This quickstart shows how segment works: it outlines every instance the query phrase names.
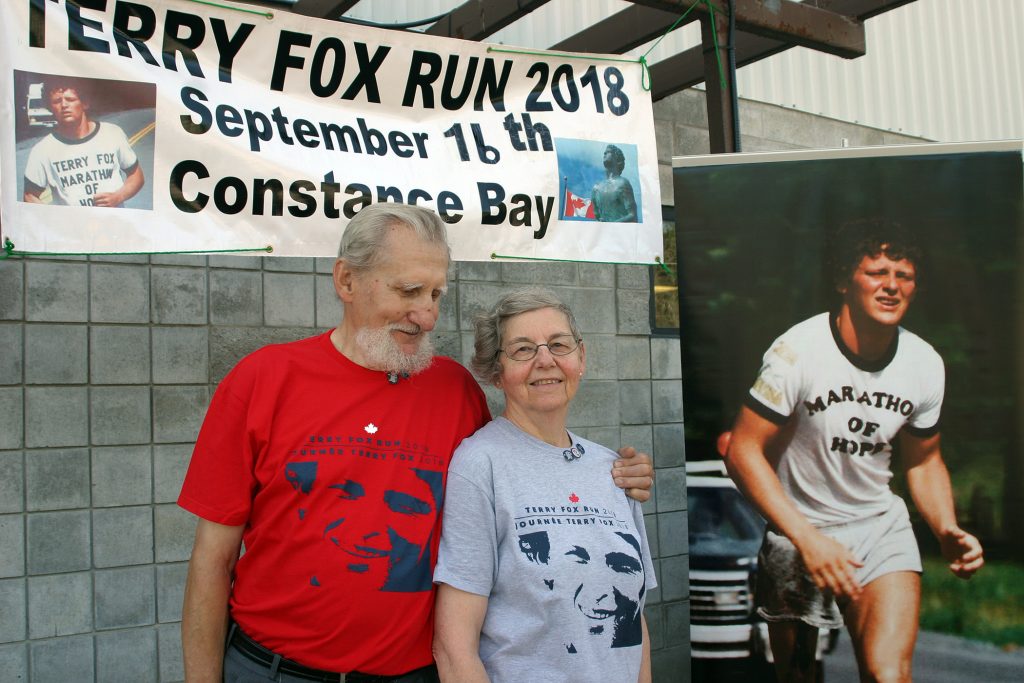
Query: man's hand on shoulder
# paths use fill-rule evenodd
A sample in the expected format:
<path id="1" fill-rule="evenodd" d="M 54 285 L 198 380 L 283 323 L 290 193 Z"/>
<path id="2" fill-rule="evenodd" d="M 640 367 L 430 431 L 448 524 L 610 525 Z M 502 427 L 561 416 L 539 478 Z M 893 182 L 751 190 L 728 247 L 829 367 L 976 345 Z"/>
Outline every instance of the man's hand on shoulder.
<path id="1" fill-rule="evenodd" d="M 626 446 L 618 450 L 619 460 L 614 461 L 612 475 L 617 486 L 624 489 L 629 497 L 642 503 L 650 499 L 654 476 L 654 471 L 651 456 L 641 452 L 630 446 Z"/>
<path id="2" fill-rule="evenodd" d="M 968 579 L 984 565 L 983 550 L 979 540 L 975 537 L 957 526 L 953 526 L 941 531 L 939 539 L 942 555 L 949 563 L 950 570 L 959 578 Z"/>

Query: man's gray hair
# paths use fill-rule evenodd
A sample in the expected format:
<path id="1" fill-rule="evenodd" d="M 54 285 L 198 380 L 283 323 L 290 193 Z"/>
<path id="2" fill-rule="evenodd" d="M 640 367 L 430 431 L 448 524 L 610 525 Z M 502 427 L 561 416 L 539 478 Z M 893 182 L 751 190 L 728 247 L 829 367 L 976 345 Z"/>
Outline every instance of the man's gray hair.
<path id="1" fill-rule="evenodd" d="M 422 242 L 435 245 L 443 249 L 447 259 L 451 260 L 445 224 L 434 211 L 421 207 L 398 203 L 375 203 L 362 208 L 350 221 L 343 234 L 339 247 L 338 258 L 343 258 L 354 271 L 367 271 L 377 266 L 386 258 L 385 247 L 389 228 L 397 224 L 410 228 Z"/>
<path id="2" fill-rule="evenodd" d="M 551 308 L 560 312 L 566 316 L 571 333 L 575 339 L 581 340 L 581 335 L 573 313 L 554 293 L 547 289 L 534 287 L 517 288 L 502 295 L 490 310 L 476 314 L 473 320 L 475 330 L 474 355 L 471 361 L 471 367 L 478 378 L 493 385 L 501 375 L 501 367 L 497 355 L 502 347 L 502 337 L 507 320 L 524 313 L 547 308 Z"/>

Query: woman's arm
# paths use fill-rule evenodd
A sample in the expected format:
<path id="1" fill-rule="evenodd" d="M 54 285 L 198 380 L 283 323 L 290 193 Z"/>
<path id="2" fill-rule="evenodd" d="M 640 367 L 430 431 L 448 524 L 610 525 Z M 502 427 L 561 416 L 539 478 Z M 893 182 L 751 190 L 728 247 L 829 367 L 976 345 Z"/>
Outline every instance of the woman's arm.
<path id="1" fill-rule="evenodd" d="M 435 607 L 435 627 L 432 649 L 442 683 L 490 683 L 479 655 L 479 639 L 488 604 L 488 597 L 466 592 L 443 583 L 438 585 Z"/>

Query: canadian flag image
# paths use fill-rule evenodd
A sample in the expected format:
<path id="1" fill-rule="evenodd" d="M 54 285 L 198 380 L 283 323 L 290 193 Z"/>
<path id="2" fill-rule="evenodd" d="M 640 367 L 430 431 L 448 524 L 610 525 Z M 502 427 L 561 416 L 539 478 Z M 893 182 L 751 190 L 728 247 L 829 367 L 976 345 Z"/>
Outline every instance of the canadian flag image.
<path id="1" fill-rule="evenodd" d="M 591 219 L 595 219 L 593 204 L 591 199 L 586 199 L 573 194 L 570 190 L 566 189 L 565 194 L 565 202 L 563 214 L 564 217 L 578 217 Z"/>

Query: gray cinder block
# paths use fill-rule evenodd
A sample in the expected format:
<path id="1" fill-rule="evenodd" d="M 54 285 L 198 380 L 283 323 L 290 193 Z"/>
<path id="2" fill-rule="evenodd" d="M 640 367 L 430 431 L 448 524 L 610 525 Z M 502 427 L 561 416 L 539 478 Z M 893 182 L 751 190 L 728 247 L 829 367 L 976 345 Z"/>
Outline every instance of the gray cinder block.
<path id="1" fill-rule="evenodd" d="M 264 271 L 279 272 L 309 273 L 314 271 L 316 259 L 311 257 L 262 257 Z"/>
<path id="2" fill-rule="evenodd" d="M 563 300 L 569 305 L 585 338 L 596 333 L 605 334 L 614 334 L 616 330 L 615 302 L 614 291 L 609 289 L 576 288 L 569 291 Z"/>
<path id="3" fill-rule="evenodd" d="M 619 394 L 616 381 L 586 381 L 580 384 L 579 390 L 570 407 L 569 424 L 574 427 L 605 425 L 618 423 L 620 411 L 619 404 Z"/>
<path id="4" fill-rule="evenodd" d="M 152 268 L 152 292 L 153 322 L 157 324 L 185 324 L 199 325 L 207 323 L 207 291 L 205 270 L 193 268 Z"/>
<path id="5" fill-rule="evenodd" d="M 53 510 L 88 507 L 90 499 L 89 490 L 89 453 L 84 449 L 72 450 L 44 450 L 27 452 L 25 460 L 27 507 L 29 511 Z"/>
<path id="6" fill-rule="evenodd" d="M 97 681 L 144 683 L 157 681 L 157 635 L 155 629 L 134 629 L 96 634 L 96 675 Z"/>
<path id="7" fill-rule="evenodd" d="M 665 556 L 677 555 L 686 553 L 688 549 L 688 523 L 686 510 L 667 513 L 658 514 L 659 547 Z"/>
<path id="8" fill-rule="evenodd" d="M 154 554 L 153 549 L 153 515 L 151 507 L 146 506 L 98 509 L 93 511 L 93 562 L 96 567 L 111 567 L 152 563 Z"/>
<path id="9" fill-rule="evenodd" d="M 169 562 L 184 561 L 190 558 L 196 523 L 196 517 L 174 504 L 156 505 L 154 513 L 154 520 L 156 544 L 156 562 Z"/>
<path id="10" fill-rule="evenodd" d="M 23 377 L 23 367 L 25 360 L 22 336 L 23 326 L 18 324 L 0 324 L 0 347 L 3 351 L 0 355 L 0 385 L 8 385 L 21 384 Z M 2 282 L 0 282 L 0 291 L 2 291 Z M 6 294 L 0 296 L 1 300 Z"/>
<path id="11" fill-rule="evenodd" d="M 672 424 L 657 424 L 653 426 L 655 462 L 656 468 L 681 466 L 684 462 L 684 431 L 682 422 Z M 707 454 L 707 457 L 716 457 L 715 454 Z"/>
<path id="12" fill-rule="evenodd" d="M 25 576 L 25 543 L 24 520 L 23 516 L 19 514 L 0 515 L 0 550 L 0 577 L 4 578 Z"/>
<path id="13" fill-rule="evenodd" d="M 90 329 L 91 340 L 90 347 L 90 380 L 93 385 L 112 384 L 144 384 L 150 382 L 150 331 L 149 327 L 109 326 L 95 326 Z"/>
<path id="14" fill-rule="evenodd" d="M 31 448 L 44 447 L 85 446 L 88 442 L 88 418 L 87 389 L 83 387 L 27 387 L 25 391 L 25 445 Z M 0 396 L 0 406 L 4 402 Z"/>
<path id="15" fill-rule="evenodd" d="M 23 259 L 2 259 L 0 263 L 0 292 L 5 293 L 0 299 L 0 320 L 22 320 L 25 316 L 24 300 L 25 296 L 25 284 L 24 263 Z"/>
<path id="16" fill-rule="evenodd" d="M 25 488 L 24 483 L 24 473 L 23 454 L 19 451 L 0 452 L 0 514 L 22 512 L 25 506 L 24 497 Z"/>
<path id="17" fill-rule="evenodd" d="M 89 572 L 32 577 L 28 581 L 29 637 L 33 639 L 70 635 L 90 632 L 93 628 L 92 580 Z"/>
<path id="18" fill-rule="evenodd" d="M 652 376 L 657 379 L 681 379 L 681 373 L 680 338 L 667 338 L 657 337 L 650 339 Z"/>
<path id="19" fill-rule="evenodd" d="M 157 627 L 158 639 L 158 652 L 160 681 L 166 682 L 184 681 L 184 675 L 180 632 L 180 624 L 167 624 Z"/>
<path id="20" fill-rule="evenodd" d="M 314 326 L 314 294 L 313 279 L 307 275 L 280 273 L 264 273 L 263 293 L 264 319 L 266 325 L 275 326 Z"/>
<path id="21" fill-rule="evenodd" d="M 26 631 L 25 598 L 26 592 L 25 579 L 18 579 L 0 580 L 0 643 L 12 642 L 24 639 Z"/>
<path id="22" fill-rule="evenodd" d="M 262 274 L 258 272 L 235 270 L 211 270 L 209 274 L 210 302 L 210 323 L 215 324 L 244 325 L 259 325 L 263 323 L 262 296 Z"/>
<path id="23" fill-rule="evenodd" d="M 151 452 L 149 445 L 92 448 L 92 507 L 149 504 L 152 499 L 151 489 L 152 481 Z"/>
<path id="24" fill-rule="evenodd" d="M 681 380 L 657 380 L 652 383 L 653 417 L 654 422 L 662 423 L 683 421 L 683 405 L 682 384 Z"/>
<path id="25" fill-rule="evenodd" d="M 77 635 L 31 643 L 30 655 L 31 659 L 33 683 L 67 683 L 71 681 L 90 681 L 94 679 L 95 671 L 93 640 L 92 635 Z"/>
<path id="26" fill-rule="evenodd" d="M 155 443 L 195 442 L 209 399 L 209 390 L 206 385 L 196 386 L 159 386 L 153 388 L 153 412 L 154 418 L 153 439 Z"/>
<path id="27" fill-rule="evenodd" d="M 28 321 L 86 322 L 88 314 L 88 266 L 84 263 L 58 263 L 39 261 L 27 261 L 25 266 L 26 306 L 25 316 Z"/>
<path id="28" fill-rule="evenodd" d="M 75 511 L 53 512 L 29 514 L 27 519 L 28 541 L 28 571 L 30 575 L 87 570 L 91 567 L 90 544 L 90 516 L 88 511 Z"/>
<path id="29" fill-rule="evenodd" d="M 616 293 L 618 320 L 617 331 L 621 334 L 629 334 L 650 335 L 650 293 L 648 289 L 639 290 L 619 289 Z"/>
<path id="30" fill-rule="evenodd" d="M 650 343 L 648 337 L 617 337 L 618 379 L 628 380 L 649 379 L 651 375 L 651 360 Z"/>
<path id="31" fill-rule="evenodd" d="M 644 380 L 618 381 L 620 407 L 622 424 L 649 424 L 651 420 L 652 407 L 651 388 L 651 382 Z"/>
<path id="32" fill-rule="evenodd" d="M 208 331 L 206 327 L 153 327 L 152 334 L 153 360 L 153 383 L 161 384 L 207 383 L 209 376 L 209 362 Z"/>
<path id="33" fill-rule="evenodd" d="M 316 317 L 315 324 L 316 328 L 322 330 L 335 327 L 339 324 L 343 316 L 343 309 L 334 287 L 333 280 L 330 276 L 318 275 L 315 279 L 315 297 Z M 456 324 L 452 318 L 452 324 Z"/>
<path id="34" fill-rule="evenodd" d="M 157 599 L 158 621 L 163 623 L 181 621 L 184 587 L 188 569 L 188 562 L 158 565 L 156 569 L 157 573 Z"/>
<path id="35" fill-rule="evenodd" d="M 150 408 L 150 386 L 109 386 L 107 387 L 93 387 L 91 393 L 91 440 L 94 445 L 136 444 L 148 443 L 151 439 Z"/>
<path id="36" fill-rule="evenodd" d="M 192 444 L 170 444 L 154 446 L 153 451 L 154 503 L 164 503 L 176 501 L 188 466 L 193 448 Z"/>
<path id="37" fill-rule="evenodd" d="M 97 630 L 147 625 L 155 623 L 155 597 L 154 570 L 152 566 L 99 570 L 94 572 L 94 589 L 95 621 Z"/>
<path id="38" fill-rule="evenodd" d="M 112 265 L 91 265 L 90 318 L 93 322 L 140 323 L 150 323 L 149 268 L 144 266 Z"/>
<path id="39" fill-rule="evenodd" d="M 681 467 L 675 468 L 665 468 L 658 471 L 658 482 L 656 494 L 657 502 L 657 511 L 660 513 L 686 510 L 686 499 L 685 470 Z"/>
<path id="40" fill-rule="evenodd" d="M 0 450 L 9 450 L 19 448 L 23 445 L 24 425 L 24 408 L 23 389 L 19 387 L 4 388 L 0 386 Z"/>

